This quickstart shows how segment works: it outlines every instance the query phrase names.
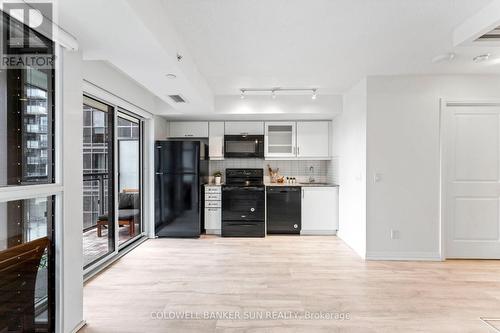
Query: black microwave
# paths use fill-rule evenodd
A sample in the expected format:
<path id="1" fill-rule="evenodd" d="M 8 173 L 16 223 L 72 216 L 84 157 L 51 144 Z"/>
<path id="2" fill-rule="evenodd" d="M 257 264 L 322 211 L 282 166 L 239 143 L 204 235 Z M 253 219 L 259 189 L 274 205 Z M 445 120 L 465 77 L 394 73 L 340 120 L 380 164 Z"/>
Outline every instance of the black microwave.
<path id="1" fill-rule="evenodd" d="M 224 135 L 224 158 L 264 158 L 264 135 Z"/>

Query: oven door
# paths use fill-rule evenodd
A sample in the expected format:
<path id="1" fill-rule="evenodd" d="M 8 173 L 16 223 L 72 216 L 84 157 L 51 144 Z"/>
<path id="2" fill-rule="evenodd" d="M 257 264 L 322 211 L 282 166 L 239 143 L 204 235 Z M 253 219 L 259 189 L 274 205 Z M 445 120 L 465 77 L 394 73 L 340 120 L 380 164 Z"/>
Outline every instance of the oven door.
<path id="1" fill-rule="evenodd" d="M 224 135 L 224 157 L 229 158 L 264 158 L 264 135 Z"/>
<path id="2" fill-rule="evenodd" d="M 257 186 L 253 187 L 229 186 L 223 186 L 222 193 L 222 221 L 265 221 L 265 188 Z"/>

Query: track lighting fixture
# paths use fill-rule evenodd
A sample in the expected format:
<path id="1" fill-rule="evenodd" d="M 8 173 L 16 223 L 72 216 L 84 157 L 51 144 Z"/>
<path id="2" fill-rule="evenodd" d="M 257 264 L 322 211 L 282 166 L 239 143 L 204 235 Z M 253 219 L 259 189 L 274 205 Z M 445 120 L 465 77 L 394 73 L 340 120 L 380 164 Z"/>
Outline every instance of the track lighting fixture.
<path id="1" fill-rule="evenodd" d="M 317 92 L 318 88 L 290 88 L 274 87 L 272 88 L 240 88 L 240 99 L 244 99 L 248 93 L 257 95 L 261 95 L 266 93 L 270 93 L 272 98 L 276 99 L 278 93 L 284 93 L 288 95 L 300 95 L 312 93 L 311 97 L 314 101 L 317 97 Z"/>

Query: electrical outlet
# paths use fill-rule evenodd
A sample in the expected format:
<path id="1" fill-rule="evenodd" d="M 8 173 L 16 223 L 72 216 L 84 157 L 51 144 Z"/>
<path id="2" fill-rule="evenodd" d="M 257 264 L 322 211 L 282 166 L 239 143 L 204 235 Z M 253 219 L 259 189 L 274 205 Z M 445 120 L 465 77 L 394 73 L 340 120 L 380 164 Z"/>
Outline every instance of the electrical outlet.
<path id="1" fill-rule="evenodd" d="M 399 239 L 400 237 L 400 235 L 399 230 L 393 229 L 390 230 L 390 235 L 391 239 Z"/>

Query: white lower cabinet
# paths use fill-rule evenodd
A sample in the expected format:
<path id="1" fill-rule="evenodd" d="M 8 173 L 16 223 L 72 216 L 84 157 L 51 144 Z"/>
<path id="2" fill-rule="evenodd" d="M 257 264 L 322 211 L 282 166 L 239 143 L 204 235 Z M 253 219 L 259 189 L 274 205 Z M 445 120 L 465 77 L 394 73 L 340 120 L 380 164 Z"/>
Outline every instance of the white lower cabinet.
<path id="1" fill-rule="evenodd" d="M 221 220 L 222 216 L 221 199 L 221 186 L 215 186 L 205 185 L 205 203 L 204 218 L 206 234 L 212 234 L 221 235 Z"/>
<path id="2" fill-rule="evenodd" d="M 333 235 L 337 232 L 339 223 L 338 206 L 339 199 L 338 194 L 338 187 L 302 187 L 301 214 L 301 235 Z"/>

